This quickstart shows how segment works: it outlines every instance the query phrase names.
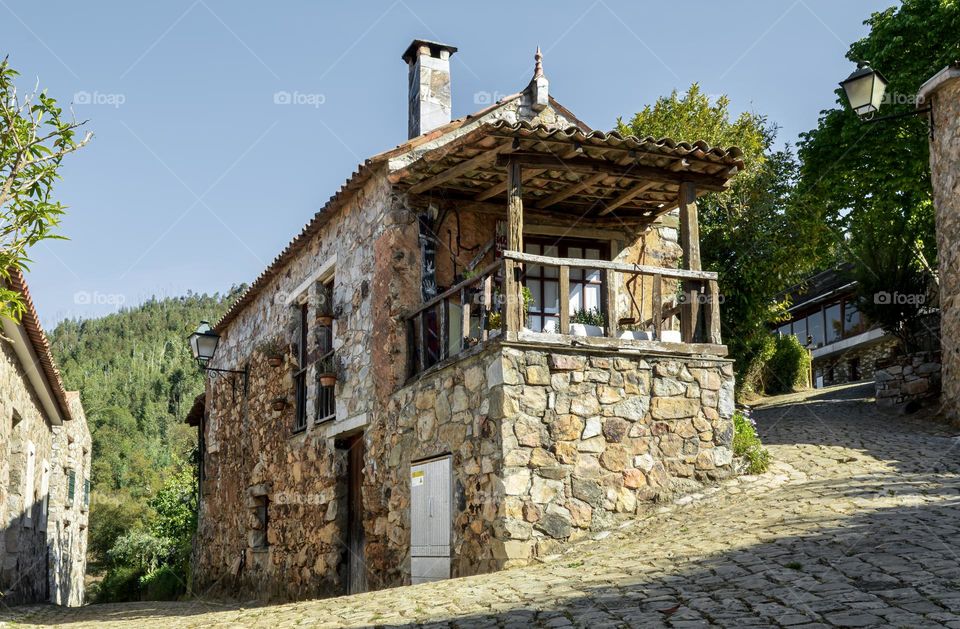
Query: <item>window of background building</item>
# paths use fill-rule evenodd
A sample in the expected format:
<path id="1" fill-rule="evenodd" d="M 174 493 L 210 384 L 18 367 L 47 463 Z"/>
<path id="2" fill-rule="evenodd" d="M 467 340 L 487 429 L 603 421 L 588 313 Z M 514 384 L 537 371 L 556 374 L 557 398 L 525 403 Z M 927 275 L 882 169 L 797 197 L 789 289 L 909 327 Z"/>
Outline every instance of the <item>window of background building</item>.
<path id="1" fill-rule="evenodd" d="M 833 343 L 839 341 L 843 338 L 843 323 L 841 315 L 841 304 L 838 303 L 827 306 L 824 311 L 826 322 L 826 343 Z"/>
<path id="2" fill-rule="evenodd" d="M 817 311 L 807 316 L 807 335 L 812 337 L 811 347 L 814 348 L 823 346 L 825 342 L 824 320 L 822 311 Z M 801 339 L 802 344 L 806 339 Z"/>
<path id="3" fill-rule="evenodd" d="M 847 300 L 844 304 L 844 332 L 845 336 L 850 336 L 862 333 L 866 329 L 860 312 L 855 301 L 851 300 Z"/>

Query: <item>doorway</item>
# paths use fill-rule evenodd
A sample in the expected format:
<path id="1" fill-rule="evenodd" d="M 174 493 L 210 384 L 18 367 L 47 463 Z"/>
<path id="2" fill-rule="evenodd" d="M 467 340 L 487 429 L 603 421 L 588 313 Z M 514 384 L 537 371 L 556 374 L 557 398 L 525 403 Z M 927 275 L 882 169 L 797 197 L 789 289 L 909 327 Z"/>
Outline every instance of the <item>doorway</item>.
<path id="1" fill-rule="evenodd" d="M 364 443 L 362 434 L 343 440 L 347 458 L 347 483 L 346 560 L 347 594 L 366 592 L 367 588 L 365 557 L 365 537 L 363 525 L 362 488 L 364 459 Z"/>

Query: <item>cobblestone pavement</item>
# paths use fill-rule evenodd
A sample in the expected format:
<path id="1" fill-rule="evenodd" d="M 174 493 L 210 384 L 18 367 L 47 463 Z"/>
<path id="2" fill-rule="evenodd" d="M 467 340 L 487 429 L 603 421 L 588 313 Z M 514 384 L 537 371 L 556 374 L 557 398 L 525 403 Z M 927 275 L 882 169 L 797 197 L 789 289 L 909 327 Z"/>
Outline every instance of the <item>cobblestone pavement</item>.
<path id="1" fill-rule="evenodd" d="M 604 538 L 586 542 L 534 566 L 487 575 L 333 599 L 263 607 L 194 602 L 103 605 L 67 610 L 46 605 L 0 612 L 0 619 L 19 623 L 84 627 L 328 626 L 423 625 L 441 627 L 531 626 L 642 627 L 747 626 L 806 627 L 960 627 L 960 440 L 950 436 L 959 432 L 919 419 L 881 413 L 864 397 L 870 389 L 856 386 L 770 399 L 755 415 L 775 461 L 770 471 L 760 476 L 747 476 L 658 508 Z"/>

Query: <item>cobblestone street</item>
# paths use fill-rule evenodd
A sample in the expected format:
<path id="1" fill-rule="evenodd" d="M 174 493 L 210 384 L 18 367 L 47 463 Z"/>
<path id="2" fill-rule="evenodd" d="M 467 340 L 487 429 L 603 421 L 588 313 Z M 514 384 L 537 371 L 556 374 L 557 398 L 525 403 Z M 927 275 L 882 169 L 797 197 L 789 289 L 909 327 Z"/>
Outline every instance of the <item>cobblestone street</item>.
<path id="1" fill-rule="evenodd" d="M 757 477 L 743 477 L 652 510 L 650 514 L 601 539 L 583 543 L 536 566 L 480 576 L 340 598 L 265 607 L 224 605 L 207 602 L 117 604 L 71 609 L 43 606 L 1 611 L 0 619 L 28 626 L 58 624 L 75 627 L 328 626 L 409 625 L 468 627 L 587 626 L 592 628 L 634 626 L 933 627 L 960 627 L 960 440 L 950 436 L 959 432 L 915 418 L 879 412 L 867 398 L 871 386 L 846 387 L 772 399 L 754 414 L 775 462 L 769 472 Z"/>

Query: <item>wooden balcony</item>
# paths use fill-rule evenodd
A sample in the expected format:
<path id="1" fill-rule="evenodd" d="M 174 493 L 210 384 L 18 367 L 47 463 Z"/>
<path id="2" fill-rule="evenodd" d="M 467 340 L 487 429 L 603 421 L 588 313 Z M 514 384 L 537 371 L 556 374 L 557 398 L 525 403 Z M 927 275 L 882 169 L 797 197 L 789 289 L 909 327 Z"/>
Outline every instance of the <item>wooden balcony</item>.
<path id="1" fill-rule="evenodd" d="M 685 355 L 726 356 L 726 347 L 721 343 L 719 300 L 716 273 L 593 260 L 559 258 L 506 251 L 502 258 L 484 267 L 475 275 L 447 289 L 425 303 L 407 317 L 411 376 L 470 354 L 491 341 L 562 347 L 594 348 L 599 351 L 626 350 Z M 556 308 L 559 324 L 554 331 L 534 331 L 527 328 L 523 297 L 524 269 L 528 264 L 557 269 L 559 296 Z M 570 300 L 570 275 L 572 269 L 601 272 L 603 326 L 581 326 L 571 323 Z M 632 278 L 648 278 L 653 289 L 643 302 L 635 295 L 620 295 Z M 664 290 L 667 285 L 678 288 L 672 296 Z M 650 317 L 635 316 L 650 312 Z"/>

